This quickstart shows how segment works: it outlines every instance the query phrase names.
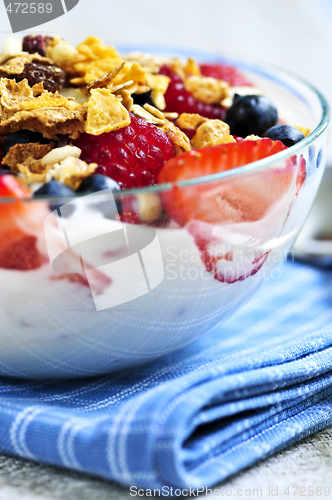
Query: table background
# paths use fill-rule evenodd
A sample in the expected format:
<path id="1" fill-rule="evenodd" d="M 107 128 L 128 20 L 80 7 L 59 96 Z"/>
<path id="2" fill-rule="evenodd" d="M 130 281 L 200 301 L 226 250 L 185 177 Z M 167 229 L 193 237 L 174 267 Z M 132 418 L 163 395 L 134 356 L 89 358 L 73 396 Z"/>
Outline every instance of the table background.
<path id="1" fill-rule="evenodd" d="M 60 34 L 73 43 L 78 43 L 88 35 L 98 35 L 111 44 L 124 43 L 139 47 L 140 44 L 167 45 L 225 52 L 231 52 L 244 57 L 248 56 L 282 66 L 297 73 L 310 81 L 324 93 L 332 106 L 332 66 L 330 62 L 332 51 L 332 1 L 328 0 L 171 0 L 164 2 L 153 0 L 80 0 L 79 4 L 65 16 L 34 29 L 34 33 Z M 223 485 L 225 491 L 228 487 L 233 490 L 233 497 L 237 489 L 263 488 L 263 498 L 269 498 L 268 488 L 279 488 L 277 498 L 291 498 L 283 493 L 287 486 L 330 486 L 332 495 L 332 429 L 330 428 L 282 452 L 237 476 Z M 97 500 L 131 498 L 128 490 L 97 479 L 0 455 L 0 499 L 12 500 L 45 499 Z M 0 44 L 11 32 L 4 5 L 0 0 Z M 332 140 L 328 161 L 332 165 Z"/>

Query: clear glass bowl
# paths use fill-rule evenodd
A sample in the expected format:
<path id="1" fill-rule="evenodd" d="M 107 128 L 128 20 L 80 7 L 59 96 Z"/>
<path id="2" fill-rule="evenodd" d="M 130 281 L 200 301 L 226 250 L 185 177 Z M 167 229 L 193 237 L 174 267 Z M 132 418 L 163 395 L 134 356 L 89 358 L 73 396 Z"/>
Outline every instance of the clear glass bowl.
<path id="1" fill-rule="evenodd" d="M 275 155 L 230 171 L 180 182 L 176 187 L 168 184 L 126 191 L 114 195 L 107 191 L 73 199 L 14 200 L 0 199 L 3 213 L 11 212 L 21 230 L 34 237 L 42 261 L 39 268 L 31 270 L 0 269 L 1 290 L 0 375 L 35 378 L 88 376 L 118 370 L 147 362 L 184 346 L 231 317 L 238 308 L 250 299 L 261 284 L 271 277 L 277 280 L 279 275 L 276 266 L 288 253 L 311 207 L 322 176 L 326 158 L 327 129 L 329 114 L 327 103 L 318 91 L 302 80 L 282 70 L 255 63 L 227 60 L 238 67 L 274 101 L 284 122 L 311 129 L 310 135 L 294 146 Z M 117 215 L 117 210 L 139 211 L 141 223 L 121 223 Z M 207 199 L 207 214 L 203 222 L 195 216 L 185 225 L 177 224 L 184 214 L 199 214 Z M 173 209 L 171 219 L 163 214 L 153 223 L 153 214 L 159 213 L 160 205 Z M 176 206 L 178 192 L 186 201 L 185 206 Z M 48 208 L 60 201 L 64 204 L 58 212 Z M 217 208 L 211 209 L 211 199 Z"/>

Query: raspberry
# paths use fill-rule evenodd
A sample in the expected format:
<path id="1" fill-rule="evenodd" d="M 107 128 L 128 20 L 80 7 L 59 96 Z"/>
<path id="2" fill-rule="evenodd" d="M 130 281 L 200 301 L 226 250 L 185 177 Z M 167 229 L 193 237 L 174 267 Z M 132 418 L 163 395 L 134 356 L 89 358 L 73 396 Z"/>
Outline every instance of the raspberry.
<path id="1" fill-rule="evenodd" d="M 189 113 L 196 113 L 208 118 L 224 120 L 227 111 L 224 107 L 216 105 L 207 104 L 199 101 L 192 96 L 191 93 L 186 90 L 182 79 L 166 65 L 165 65 L 160 68 L 160 73 L 169 77 L 171 81 L 165 94 L 166 106 L 166 112 Z"/>
<path id="2" fill-rule="evenodd" d="M 23 51 L 33 54 L 38 52 L 41 56 L 45 56 L 45 42 L 46 40 L 44 36 L 38 35 L 36 36 L 30 35 L 23 38 Z"/>
<path id="3" fill-rule="evenodd" d="M 83 133 L 75 143 L 82 151 L 81 158 L 88 162 L 96 162 L 99 166 L 95 173 L 100 173 L 108 176 L 115 180 L 123 188 L 132 188 L 153 185 L 161 168 L 166 161 L 175 155 L 174 146 L 171 140 L 161 130 L 130 113 L 131 123 L 120 130 L 95 136 Z"/>
<path id="4" fill-rule="evenodd" d="M 232 86 L 252 86 L 252 83 L 234 67 L 228 65 L 217 63 L 211 63 L 209 64 L 201 64 L 200 67 L 203 76 L 212 77 L 220 80 L 224 80 Z"/>

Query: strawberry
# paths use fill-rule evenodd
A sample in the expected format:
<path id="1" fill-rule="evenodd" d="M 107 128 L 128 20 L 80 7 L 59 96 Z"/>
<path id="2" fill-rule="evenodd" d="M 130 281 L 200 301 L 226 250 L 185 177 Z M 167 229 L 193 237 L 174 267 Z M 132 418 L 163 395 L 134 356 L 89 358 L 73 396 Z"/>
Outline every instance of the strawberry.
<path id="1" fill-rule="evenodd" d="M 42 259 L 36 247 L 37 238 L 22 231 L 17 224 L 18 220 L 23 221 L 27 209 L 24 204 L 20 199 L 31 197 L 31 193 L 24 188 L 12 175 L 0 175 L 0 198 L 16 198 L 17 202 L 0 202 L 0 268 L 6 269 L 27 270 L 39 268 L 42 263 Z"/>
<path id="2" fill-rule="evenodd" d="M 303 180 L 303 172 L 298 173 L 297 161 L 287 162 L 285 166 L 281 168 L 267 169 L 213 182 L 203 183 L 186 187 L 179 187 L 176 183 L 197 177 L 215 174 L 248 164 L 287 149 L 280 141 L 273 141 L 267 138 L 257 140 L 250 140 L 191 151 L 170 160 L 162 167 L 158 179 L 158 183 L 175 183 L 171 190 L 163 193 L 163 205 L 169 216 L 182 225 L 194 219 L 217 224 L 235 222 L 252 222 L 262 218 L 270 206 L 293 187 L 294 182 L 299 184 L 298 174 Z"/>

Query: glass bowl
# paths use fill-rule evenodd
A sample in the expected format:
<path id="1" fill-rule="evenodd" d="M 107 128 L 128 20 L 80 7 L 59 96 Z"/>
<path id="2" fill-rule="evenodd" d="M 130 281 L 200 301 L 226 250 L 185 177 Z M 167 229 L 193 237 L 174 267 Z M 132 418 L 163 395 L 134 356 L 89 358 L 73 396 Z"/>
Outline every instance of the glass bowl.
<path id="1" fill-rule="evenodd" d="M 287 255 L 311 207 L 321 180 L 326 158 L 327 129 L 329 118 L 328 106 L 322 95 L 310 85 L 297 77 L 280 69 L 246 61 L 223 59 L 239 68 L 274 101 L 284 122 L 313 130 L 304 140 L 288 149 L 256 162 L 218 174 L 186 180 L 174 185 L 166 184 L 114 193 L 107 190 L 91 195 L 69 199 L 44 199 L 20 200 L 0 199 L 2 214 L 10 214 L 35 249 L 40 260 L 38 268 L 29 270 L 0 269 L 1 288 L 0 375 L 28 378 L 73 377 L 89 376 L 114 371 L 144 363 L 183 347 L 230 318 L 239 307 L 248 301 L 266 279 L 279 279 L 278 265 Z M 139 219 L 120 222 L 118 211 L 139 214 Z M 203 57 L 198 54 L 201 60 L 220 60 L 219 56 Z M 171 217 L 165 217 L 164 207 Z M 203 209 L 205 216 L 199 219 Z"/>

